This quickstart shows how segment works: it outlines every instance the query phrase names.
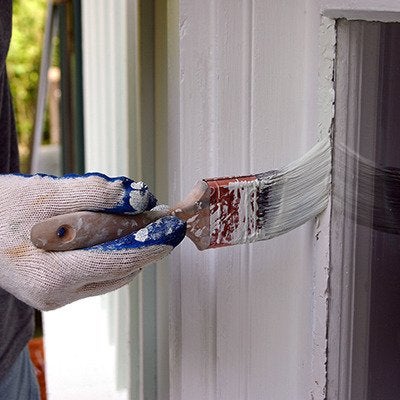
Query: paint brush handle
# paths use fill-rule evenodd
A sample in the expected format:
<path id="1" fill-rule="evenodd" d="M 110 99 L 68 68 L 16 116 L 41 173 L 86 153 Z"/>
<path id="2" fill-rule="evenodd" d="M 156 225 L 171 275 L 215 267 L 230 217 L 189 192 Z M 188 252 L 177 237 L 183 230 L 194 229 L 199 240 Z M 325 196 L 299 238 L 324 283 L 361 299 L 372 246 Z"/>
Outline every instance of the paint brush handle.
<path id="1" fill-rule="evenodd" d="M 110 241 L 137 231 L 160 218 L 169 215 L 173 215 L 187 222 L 187 235 L 200 250 L 209 247 L 209 188 L 206 182 L 200 180 L 186 198 L 171 209 L 147 211 L 137 215 L 121 215 L 96 212 L 84 211 L 60 215 L 47 219 L 33 226 L 31 230 L 31 241 L 36 247 L 49 251 L 62 251 L 79 249 Z"/>
<path id="2" fill-rule="evenodd" d="M 111 214 L 96 212 L 85 211 L 59 215 L 48 219 L 33 226 L 31 230 L 31 241 L 37 247 L 49 251 L 62 251 L 71 250 L 88 247 L 101 243 L 113 240 L 139 230 L 154 221 L 162 217 L 170 214 L 170 210 L 164 211 L 148 211 L 135 216 Z"/>

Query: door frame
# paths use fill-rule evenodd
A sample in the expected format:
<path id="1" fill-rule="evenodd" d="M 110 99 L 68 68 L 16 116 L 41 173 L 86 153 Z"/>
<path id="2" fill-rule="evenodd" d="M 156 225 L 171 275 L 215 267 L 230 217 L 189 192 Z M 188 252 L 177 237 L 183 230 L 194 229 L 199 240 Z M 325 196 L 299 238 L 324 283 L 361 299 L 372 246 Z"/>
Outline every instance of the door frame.
<path id="1" fill-rule="evenodd" d="M 349 215 L 343 216 L 343 205 L 333 203 L 331 220 L 331 249 L 329 300 L 328 342 L 327 399 L 339 399 L 364 398 L 366 389 L 368 357 L 368 293 L 358 288 L 369 288 L 370 272 L 368 268 L 357 272 L 354 267 L 354 256 L 363 257 L 367 266 L 372 255 L 369 251 L 361 253 L 356 244 L 355 237 L 362 238 L 368 244 L 372 239 L 371 234 L 363 228 L 356 225 Z M 362 69 L 379 57 L 377 50 L 379 37 L 373 35 L 364 43 L 365 49 L 360 46 L 364 34 L 362 24 L 355 25 L 351 31 L 347 23 L 338 26 L 338 56 L 335 73 L 336 81 L 335 141 L 340 142 L 343 147 L 358 154 L 362 145 L 361 129 L 364 137 L 372 134 L 367 125 L 361 127 L 358 115 L 361 108 L 367 107 L 359 95 L 361 86 L 360 78 Z M 394 0 L 379 1 L 369 0 L 361 0 L 357 2 L 346 0 L 321 0 L 321 14 L 333 20 L 343 19 L 349 21 L 353 20 L 387 22 L 400 22 L 400 3 Z M 357 170 L 357 162 L 354 158 L 337 149 L 333 167 L 340 165 L 345 169 L 333 176 L 333 184 L 336 191 L 335 196 L 343 199 L 356 197 L 354 190 L 358 183 L 345 181 L 345 171 Z M 370 92 L 377 91 L 367 78 L 363 85 L 369 85 Z M 354 346 L 359 349 L 357 358 L 352 357 Z M 365 57 L 364 51 L 369 53 L 369 57 Z M 369 158 L 373 160 L 375 156 L 371 154 Z M 360 298 L 360 292 L 365 294 Z"/>

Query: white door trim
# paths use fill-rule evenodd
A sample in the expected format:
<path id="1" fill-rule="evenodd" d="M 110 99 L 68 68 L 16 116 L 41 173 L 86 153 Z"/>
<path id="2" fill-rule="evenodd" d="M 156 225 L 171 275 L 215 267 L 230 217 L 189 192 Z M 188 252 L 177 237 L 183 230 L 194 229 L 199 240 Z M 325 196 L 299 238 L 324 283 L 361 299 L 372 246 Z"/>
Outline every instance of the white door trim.
<path id="1" fill-rule="evenodd" d="M 355 1 L 351 0 L 320 0 L 320 6 L 321 14 L 327 17 L 334 19 L 343 18 L 352 20 L 378 21 L 383 22 L 399 22 L 400 2 L 396 0 L 359 0 Z"/>

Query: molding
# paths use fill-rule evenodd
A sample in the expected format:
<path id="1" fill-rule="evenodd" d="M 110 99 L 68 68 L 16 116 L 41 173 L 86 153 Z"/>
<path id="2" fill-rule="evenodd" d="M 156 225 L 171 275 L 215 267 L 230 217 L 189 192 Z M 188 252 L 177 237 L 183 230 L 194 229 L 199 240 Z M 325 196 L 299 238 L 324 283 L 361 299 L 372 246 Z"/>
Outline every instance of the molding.
<path id="1" fill-rule="evenodd" d="M 331 222 L 330 272 L 328 340 L 328 398 L 345 400 L 364 399 L 367 386 L 368 344 L 369 292 L 371 245 L 372 235 L 370 230 L 356 224 L 353 217 L 357 212 L 358 162 L 351 154 L 361 154 L 373 160 L 376 122 L 376 107 L 374 101 L 378 96 L 376 80 L 374 76 L 379 61 L 379 26 L 362 21 L 338 21 L 336 80 L 336 112 L 335 121 L 333 173 L 333 200 Z M 356 260 L 362 267 L 356 269 Z"/>
<path id="2" fill-rule="evenodd" d="M 386 22 L 400 22 L 400 2 L 396 0 L 320 0 L 320 6 L 321 14 L 327 17 L 334 19 L 344 18 L 350 20 L 360 20 Z"/>

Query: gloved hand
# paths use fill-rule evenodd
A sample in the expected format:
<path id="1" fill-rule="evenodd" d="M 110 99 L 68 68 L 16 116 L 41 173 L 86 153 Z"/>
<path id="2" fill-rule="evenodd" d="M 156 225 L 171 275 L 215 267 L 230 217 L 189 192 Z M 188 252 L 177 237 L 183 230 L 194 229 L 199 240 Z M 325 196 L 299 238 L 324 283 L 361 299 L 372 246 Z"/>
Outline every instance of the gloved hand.
<path id="1" fill-rule="evenodd" d="M 34 224 L 56 215 L 84 210 L 120 213 L 139 213 L 155 206 L 156 201 L 142 182 L 136 183 L 125 177 L 111 178 L 98 174 L 89 174 L 81 176 L 69 176 L 58 178 L 42 175 L 27 176 L 17 175 L 0 175 L 0 286 L 24 302 L 40 310 L 48 310 L 57 308 L 81 298 L 106 293 L 129 283 L 145 265 L 155 262 L 168 254 L 185 236 L 185 223 L 174 217 L 165 217 L 148 226 L 146 240 L 142 235 L 136 239 L 134 234 L 103 244 L 80 250 L 61 252 L 47 252 L 36 248 L 30 241 L 30 230 Z"/>

